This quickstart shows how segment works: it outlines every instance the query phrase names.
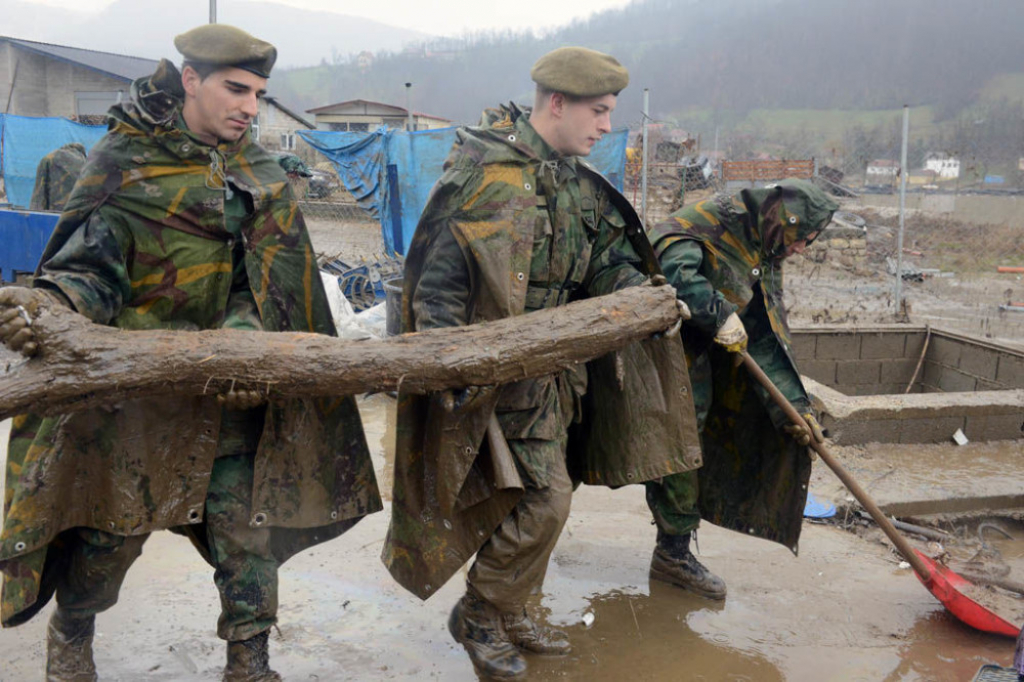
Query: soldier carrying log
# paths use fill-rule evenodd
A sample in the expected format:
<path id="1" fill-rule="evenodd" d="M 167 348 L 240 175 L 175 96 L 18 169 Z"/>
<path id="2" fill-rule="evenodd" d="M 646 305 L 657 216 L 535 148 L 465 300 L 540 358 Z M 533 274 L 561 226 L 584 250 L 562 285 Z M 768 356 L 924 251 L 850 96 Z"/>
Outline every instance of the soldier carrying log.
<path id="1" fill-rule="evenodd" d="M 28 621 L 56 593 L 57 607 L 48 625 L 47 680 L 96 680 L 92 651 L 95 616 L 115 604 L 123 578 L 152 530 L 169 529 L 187 535 L 212 567 L 222 603 L 217 635 L 228 641 L 225 680 L 277 680 L 268 663 L 268 634 L 277 617 L 277 578 L 280 565 L 296 552 L 339 535 L 382 506 L 357 409 L 352 397 L 282 399 L 243 385 L 220 395 L 130 399 L 58 417 L 20 416 L 14 420 L 8 452 L 4 523 L 0 544 L 0 567 L 3 571 L 2 623 L 9 627 Z M 67 306 L 93 321 L 126 330 L 255 330 L 336 335 L 304 221 L 279 162 L 251 139 L 249 129 L 276 58 L 275 47 L 231 26 L 208 24 L 178 36 L 174 43 L 185 59 L 181 71 L 164 59 L 153 74 L 132 83 L 129 100 L 110 109 L 109 132 L 93 149 L 42 258 L 31 289 L 0 289 L 0 341 L 28 356 L 41 349 L 30 323 L 48 306 Z"/>
<path id="2" fill-rule="evenodd" d="M 400 391 L 394 503 L 383 559 L 396 580 L 423 600 L 431 596 L 475 553 L 464 595 L 451 612 L 448 628 L 483 676 L 521 678 L 528 666 L 521 652 L 564 654 L 571 650 L 566 634 L 535 621 L 525 610 L 527 597 L 542 586 L 550 555 L 569 512 L 574 479 L 617 485 L 641 482 L 692 468 L 700 461 L 695 420 L 686 382 L 677 335 L 678 352 L 658 354 L 658 349 L 634 345 L 611 361 L 611 371 L 591 368 L 591 396 L 585 396 L 589 375 L 581 365 L 550 376 L 494 386 L 476 386 L 421 395 Z M 610 128 L 610 117 L 629 74 L 613 57 L 583 47 L 561 48 L 542 57 L 530 73 L 537 86 L 533 110 L 510 105 L 485 111 L 480 126 L 461 129 L 419 222 L 406 261 L 403 296 L 404 332 L 461 326 L 527 314 L 644 283 L 658 268 L 636 215 L 621 195 L 582 159 Z M 568 441 L 581 420 L 607 435 L 576 446 Z M 636 399 L 630 411 L 609 402 Z M 609 401 L 593 399 L 598 389 L 607 391 Z M 649 417 L 630 422 L 630 413 Z"/>

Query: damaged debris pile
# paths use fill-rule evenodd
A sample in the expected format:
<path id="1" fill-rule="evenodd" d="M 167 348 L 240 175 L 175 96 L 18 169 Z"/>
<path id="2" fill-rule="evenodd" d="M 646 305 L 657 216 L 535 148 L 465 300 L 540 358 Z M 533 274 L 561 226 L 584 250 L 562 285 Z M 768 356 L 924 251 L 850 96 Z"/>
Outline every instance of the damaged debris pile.
<path id="1" fill-rule="evenodd" d="M 365 260 L 344 259 L 339 255 L 323 260 L 320 265 L 320 272 L 339 334 L 343 338 L 384 338 L 386 334 L 386 299 L 384 283 L 401 276 L 403 264 L 401 257 L 381 256 L 375 259 Z"/>

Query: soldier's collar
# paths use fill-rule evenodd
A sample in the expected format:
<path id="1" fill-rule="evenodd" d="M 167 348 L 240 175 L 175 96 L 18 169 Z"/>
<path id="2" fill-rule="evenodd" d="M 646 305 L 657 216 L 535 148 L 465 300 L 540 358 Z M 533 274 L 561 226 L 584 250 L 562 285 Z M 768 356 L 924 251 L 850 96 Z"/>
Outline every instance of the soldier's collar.
<path id="1" fill-rule="evenodd" d="M 541 161 L 541 170 L 549 169 L 554 173 L 554 177 L 559 180 L 563 179 L 568 175 L 576 176 L 576 156 L 563 156 L 545 141 L 530 123 L 527 115 L 522 115 L 517 118 L 514 125 L 518 138 L 518 143 L 526 148 Z"/>

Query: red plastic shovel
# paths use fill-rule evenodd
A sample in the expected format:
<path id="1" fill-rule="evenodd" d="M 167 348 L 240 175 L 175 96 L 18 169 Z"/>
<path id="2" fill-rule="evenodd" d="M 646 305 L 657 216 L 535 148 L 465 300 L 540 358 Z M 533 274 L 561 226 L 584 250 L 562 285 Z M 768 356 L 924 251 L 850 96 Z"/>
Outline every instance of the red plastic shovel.
<path id="1" fill-rule="evenodd" d="M 867 511 L 914 570 L 918 578 L 931 593 L 945 606 L 947 610 L 964 623 L 981 631 L 1015 637 L 1021 632 L 1021 625 L 1012 624 L 965 594 L 961 591 L 973 584 L 969 581 L 946 567 L 936 563 L 910 546 L 909 542 L 900 534 L 871 498 L 839 463 L 831 456 L 823 445 L 812 438 L 810 445 Z M 792 422 L 810 431 L 804 419 L 792 406 L 745 350 L 740 353 L 743 363 L 757 381 L 768 391 L 775 403 L 781 407 Z"/>

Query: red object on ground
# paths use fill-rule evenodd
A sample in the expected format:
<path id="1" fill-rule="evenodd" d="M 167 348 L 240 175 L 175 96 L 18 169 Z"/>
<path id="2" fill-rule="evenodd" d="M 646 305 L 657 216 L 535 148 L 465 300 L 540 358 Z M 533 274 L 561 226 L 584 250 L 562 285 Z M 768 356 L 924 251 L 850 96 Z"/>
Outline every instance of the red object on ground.
<path id="1" fill-rule="evenodd" d="M 1010 266 L 997 266 L 997 273 L 1015 273 L 1024 274 L 1024 267 Z"/>
<path id="2" fill-rule="evenodd" d="M 960 589 L 974 584 L 955 572 L 935 562 L 919 551 L 914 551 L 931 572 L 927 579 L 915 573 L 924 586 L 943 604 L 950 613 L 966 624 L 981 631 L 1013 637 L 1017 637 L 1022 630 L 1020 625 L 1014 625 L 962 593 Z"/>

